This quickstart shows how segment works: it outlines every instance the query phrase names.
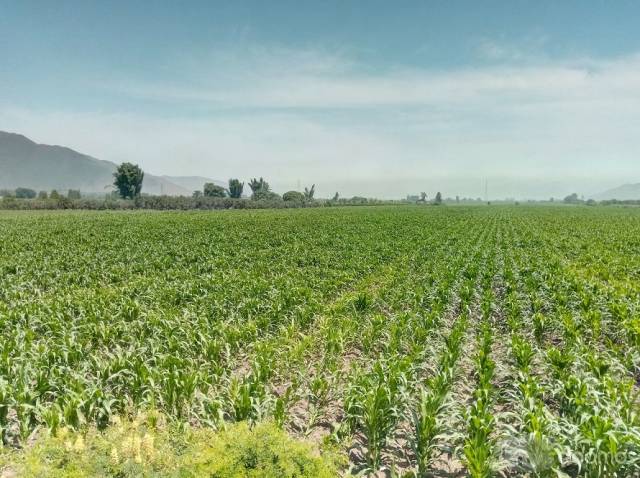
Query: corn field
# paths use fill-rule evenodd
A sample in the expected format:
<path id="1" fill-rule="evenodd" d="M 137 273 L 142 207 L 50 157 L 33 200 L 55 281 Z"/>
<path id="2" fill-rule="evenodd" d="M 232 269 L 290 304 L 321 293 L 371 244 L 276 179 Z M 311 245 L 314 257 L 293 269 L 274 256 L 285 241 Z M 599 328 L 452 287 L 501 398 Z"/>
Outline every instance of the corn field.
<path id="1" fill-rule="evenodd" d="M 514 206 L 458 207 L 384 207 L 270 211 L 180 212 L 0 212 L 0 437 L 4 448 L 24 448 L 36 434 L 62 429 L 107 428 L 113 419 L 155 409 L 177 423 L 222 430 L 229 422 L 273 422 L 294 437 L 338 450 L 345 457 L 344 476 L 424 476 L 640 477 L 640 210 L 631 208 Z"/>

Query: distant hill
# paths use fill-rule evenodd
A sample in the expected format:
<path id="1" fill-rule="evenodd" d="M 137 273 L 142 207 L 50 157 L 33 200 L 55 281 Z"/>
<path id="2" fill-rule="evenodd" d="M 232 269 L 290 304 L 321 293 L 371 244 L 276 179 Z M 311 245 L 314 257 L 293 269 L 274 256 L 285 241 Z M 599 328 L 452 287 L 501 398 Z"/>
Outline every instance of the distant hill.
<path id="1" fill-rule="evenodd" d="M 640 183 L 636 183 L 634 184 L 626 184 L 603 192 L 595 195 L 593 198 L 597 200 L 608 200 L 612 199 L 623 200 L 640 200 Z"/>
<path id="2" fill-rule="evenodd" d="M 62 192 L 72 188 L 87 193 L 104 193 L 112 190 L 113 174 L 117 167 L 115 163 L 98 159 L 61 146 L 38 144 L 22 135 L 0 131 L 0 189 L 14 189 L 18 187 L 27 187 L 36 190 L 48 190 L 56 189 Z M 142 193 L 174 195 L 191 195 L 195 189 L 201 190 L 205 182 L 224 183 L 203 177 L 189 177 L 155 176 L 145 171 Z"/>

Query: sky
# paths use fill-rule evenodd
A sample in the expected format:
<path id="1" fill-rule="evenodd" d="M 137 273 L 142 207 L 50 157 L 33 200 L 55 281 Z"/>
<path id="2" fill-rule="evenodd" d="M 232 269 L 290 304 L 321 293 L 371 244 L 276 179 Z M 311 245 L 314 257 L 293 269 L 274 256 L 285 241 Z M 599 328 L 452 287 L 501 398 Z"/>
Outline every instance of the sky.
<path id="1" fill-rule="evenodd" d="M 490 198 L 557 198 L 575 191 L 586 196 L 620 184 L 640 181 L 640 1 L 375 1 L 165 1 L 129 2 L 0 0 L 0 130 L 21 133 L 40 143 L 64 145 L 103 160 L 136 162 L 153 174 L 208 176 L 215 179 L 265 177 L 280 193 L 315 183 L 318 196 L 355 195 L 396 198 L 424 191 L 429 195 L 484 197 L 486 183 Z"/>

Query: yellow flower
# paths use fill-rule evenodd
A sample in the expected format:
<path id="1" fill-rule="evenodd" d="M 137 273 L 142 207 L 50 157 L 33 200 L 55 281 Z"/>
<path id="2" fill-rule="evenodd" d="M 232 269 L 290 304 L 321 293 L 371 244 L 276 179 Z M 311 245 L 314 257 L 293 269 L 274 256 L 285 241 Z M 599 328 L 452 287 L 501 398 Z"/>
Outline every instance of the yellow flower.
<path id="1" fill-rule="evenodd" d="M 111 451 L 110 456 L 112 463 L 116 465 L 119 464 L 120 460 L 120 457 L 116 447 L 112 447 Z"/>
<path id="2" fill-rule="evenodd" d="M 79 452 L 84 450 L 85 448 L 85 443 L 83 438 L 82 435 L 78 435 L 78 436 L 73 447 L 75 451 Z"/>
<path id="3" fill-rule="evenodd" d="M 133 443 L 133 437 L 126 437 L 123 441 L 122 449 L 122 453 L 126 459 L 134 455 Z"/>
<path id="4" fill-rule="evenodd" d="M 135 454 L 139 454 L 140 453 L 142 441 L 140 437 L 141 436 L 135 435 L 134 434 L 132 441 L 133 445 L 132 446 L 132 450 Z"/>
<path id="5" fill-rule="evenodd" d="M 143 436 L 142 441 L 142 449 L 148 457 L 152 457 L 154 450 L 154 437 L 147 433 Z"/>

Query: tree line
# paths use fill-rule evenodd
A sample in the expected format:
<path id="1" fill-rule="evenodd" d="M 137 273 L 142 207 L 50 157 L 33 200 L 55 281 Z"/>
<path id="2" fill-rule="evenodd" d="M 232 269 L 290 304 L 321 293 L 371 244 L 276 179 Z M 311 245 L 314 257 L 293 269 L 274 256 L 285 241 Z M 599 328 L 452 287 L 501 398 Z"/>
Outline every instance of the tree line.
<path id="1" fill-rule="evenodd" d="M 38 192 L 34 189 L 22 187 L 19 187 L 13 190 L 9 189 L 0 189 L 0 197 L 5 198 L 25 199 L 54 200 L 66 199 L 75 200 L 82 198 L 80 190 L 74 189 L 69 189 L 66 194 L 55 189 L 50 191 L 42 190 Z"/>
<path id="2" fill-rule="evenodd" d="M 301 191 L 290 190 L 281 195 L 273 191 L 269 183 L 263 177 L 253 178 L 246 183 L 247 193 L 245 195 L 245 183 L 236 178 L 229 179 L 226 187 L 211 183 L 204 183 L 202 190 L 196 191 L 190 196 L 147 195 L 143 191 L 144 172 L 137 164 L 121 163 L 113 174 L 113 192 L 101 197 L 96 194 L 81 195 L 79 190 L 69 190 L 66 196 L 56 190 L 49 192 L 20 187 L 14 190 L 0 190 L 0 208 L 5 209 L 151 209 L 163 210 L 182 209 L 241 209 L 348 206 L 391 204 L 400 204 L 404 201 L 381 200 L 356 196 L 349 198 L 341 198 L 337 191 L 331 199 L 315 199 L 315 183 Z"/>
<path id="3" fill-rule="evenodd" d="M 248 183 L 251 193 L 251 200 L 270 201 L 310 202 L 314 200 L 315 184 L 301 192 L 292 190 L 285 193 L 281 196 L 272 190 L 270 185 L 263 177 L 251 179 Z M 129 163 L 124 163 L 119 166 L 114 174 L 114 185 L 122 199 L 135 199 L 141 195 L 144 177 L 144 173 L 139 166 Z M 201 197 L 242 199 L 245 183 L 236 178 L 228 179 L 228 188 L 210 182 L 203 185 L 202 191 L 194 191 L 193 198 L 197 199 Z M 338 198 L 337 192 L 334 198 Z"/>

